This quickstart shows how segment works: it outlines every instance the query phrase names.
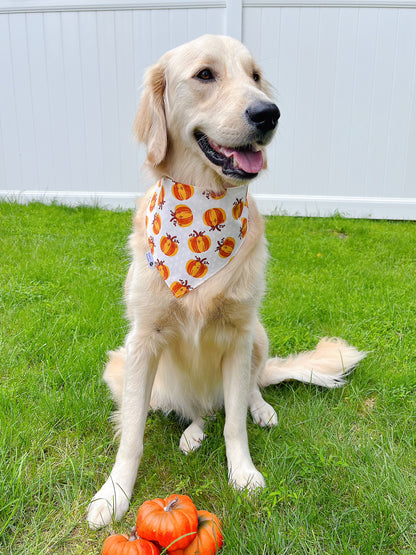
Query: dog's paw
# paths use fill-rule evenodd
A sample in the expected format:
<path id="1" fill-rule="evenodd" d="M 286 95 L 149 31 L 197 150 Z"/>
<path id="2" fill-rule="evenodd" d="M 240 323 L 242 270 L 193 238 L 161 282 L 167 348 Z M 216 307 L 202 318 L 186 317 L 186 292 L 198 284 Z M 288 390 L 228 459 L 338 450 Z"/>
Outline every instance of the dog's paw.
<path id="1" fill-rule="evenodd" d="M 192 423 L 183 433 L 180 440 L 179 445 L 180 450 L 184 453 L 187 454 L 197 450 L 201 445 L 205 435 L 201 427 L 194 423 Z"/>
<path id="2" fill-rule="evenodd" d="M 276 413 L 272 406 L 263 400 L 261 404 L 251 406 L 250 411 L 254 422 L 262 427 L 272 427 L 278 425 L 278 418 Z"/>
<path id="3" fill-rule="evenodd" d="M 265 481 L 263 476 L 254 466 L 245 469 L 243 468 L 238 468 L 233 471 L 230 475 L 230 483 L 235 489 L 240 490 L 246 490 L 250 492 L 262 489 L 266 486 Z"/>
<path id="4" fill-rule="evenodd" d="M 87 521 L 91 529 L 98 529 L 108 524 L 113 520 L 120 520 L 129 508 L 129 498 L 125 492 L 117 485 L 110 478 L 92 499 L 88 507 Z"/>

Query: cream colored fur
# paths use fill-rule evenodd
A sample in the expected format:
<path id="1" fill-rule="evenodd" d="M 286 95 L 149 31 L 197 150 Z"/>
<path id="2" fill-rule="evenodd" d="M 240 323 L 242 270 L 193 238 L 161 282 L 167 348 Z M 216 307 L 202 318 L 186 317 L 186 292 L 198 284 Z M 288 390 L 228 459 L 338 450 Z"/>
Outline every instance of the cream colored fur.
<path id="1" fill-rule="evenodd" d="M 230 483 L 235 487 L 253 489 L 264 486 L 264 479 L 251 460 L 247 441 L 246 418 L 248 407 L 255 422 L 262 426 L 277 425 L 277 417 L 273 408 L 263 400 L 259 387 L 290 379 L 332 387 L 342 385 L 345 375 L 365 356 L 339 339 L 323 339 L 314 351 L 283 359 L 268 359 L 268 339 L 257 315 L 264 288 L 264 270 L 267 254 L 263 223 L 253 199 L 249 197 L 249 230 L 245 241 L 235 257 L 223 270 L 180 299 L 176 299 L 156 271 L 147 266 L 145 253 L 148 249 L 145 231 L 145 210 L 153 189 L 138 204 L 130 243 L 132 261 L 126 282 L 125 296 L 130 329 L 124 347 L 110 354 L 104 377 L 119 408 L 120 443 L 115 463 L 108 479 L 89 505 L 88 521 L 91 527 L 97 528 L 123 516 L 129 505 L 143 449 L 143 436 L 148 408 L 174 411 L 192 422 L 180 438 L 180 447 L 185 453 L 197 449 L 204 437 L 204 418 L 223 406 L 226 413 L 224 433 Z M 225 37 L 205 36 L 167 53 L 146 73 L 143 93 L 135 124 L 135 133 L 147 146 L 147 165 L 156 180 L 165 175 L 176 181 L 216 191 L 241 184 L 241 180 L 226 177 L 220 168 L 208 161 L 192 135 L 196 129 L 201 130 L 216 143 L 223 145 L 244 145 L 248 143 L 251 130 L 244 114 L 249 102 L 269 100 L 269 87 L 261 80 L 253 80 L 253 74 L 261 72 L 245 47 L 235 40 Z M 208 66 L 217 77 L 214 83 L 202 83 L 194 76 Z M 256 150 L 263 149 L 273 133 L 255 145 Z"/>

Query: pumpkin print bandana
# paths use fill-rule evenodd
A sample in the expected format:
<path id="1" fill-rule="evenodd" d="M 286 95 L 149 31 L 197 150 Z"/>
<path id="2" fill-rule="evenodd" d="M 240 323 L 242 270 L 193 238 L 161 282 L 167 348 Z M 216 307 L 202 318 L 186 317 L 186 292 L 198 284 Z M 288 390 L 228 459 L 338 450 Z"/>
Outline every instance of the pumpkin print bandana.
<path id="1" fill-rule="evenodd" d="M 158 182 L 146 211 L 146 224 L 148 241 L 150 250 L 146 255 L 150 267 L 156 267 L 175 297 L 180 298 L 214 275 L 230 262 L 243 243 L 248 229 L 248 215 L 247 194 L 248 184 L 228 189 L 222 195 L 175 182 L 165 177 Z"/>

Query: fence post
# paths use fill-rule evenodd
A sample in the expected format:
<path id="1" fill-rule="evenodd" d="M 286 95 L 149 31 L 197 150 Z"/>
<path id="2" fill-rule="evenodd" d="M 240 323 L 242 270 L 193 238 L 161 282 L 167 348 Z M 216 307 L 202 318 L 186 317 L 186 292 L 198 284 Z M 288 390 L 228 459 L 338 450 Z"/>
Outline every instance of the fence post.
<path id="1" fill-rule="evenodd" d="M 241 41 L 242 39 L 242 28 L 243 20 L 242 22 L 243 10 L 243 0 L 226 0 L 226 34 Z"/>

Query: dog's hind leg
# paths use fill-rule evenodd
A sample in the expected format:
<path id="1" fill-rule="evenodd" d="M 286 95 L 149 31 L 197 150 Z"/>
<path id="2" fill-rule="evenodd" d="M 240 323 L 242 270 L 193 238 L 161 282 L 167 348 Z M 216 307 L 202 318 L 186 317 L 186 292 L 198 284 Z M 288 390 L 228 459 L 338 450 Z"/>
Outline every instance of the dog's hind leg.
<path id="1" fill-rule="evenodd" d="M 198 417 L 189 425 L 183 433 L 180 440 L 179 447 L 181 451 L 187 454 L 196 450 L 201 446 L 202 442 L 205 437 L 204 430 L 205 423 L 205 419 L 201 417 Z"/>
<path id="2" fill-rule="evenodd" d="M 275 411 L 271 405 L 264 400 L 260 391 L 258 383 L 259 376 L 263 373 L 267 361 L 268 353 L 268 340 L 267 335 L 261 323 L 257 321 L 256 325 L 252 356 L 251 380 L 249 398 L 249 404 L 250 412 L 254 422 L 262 427 L 273 426 L 277 425 L 278 419 Z"/>

